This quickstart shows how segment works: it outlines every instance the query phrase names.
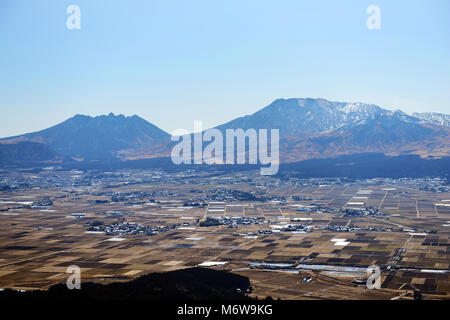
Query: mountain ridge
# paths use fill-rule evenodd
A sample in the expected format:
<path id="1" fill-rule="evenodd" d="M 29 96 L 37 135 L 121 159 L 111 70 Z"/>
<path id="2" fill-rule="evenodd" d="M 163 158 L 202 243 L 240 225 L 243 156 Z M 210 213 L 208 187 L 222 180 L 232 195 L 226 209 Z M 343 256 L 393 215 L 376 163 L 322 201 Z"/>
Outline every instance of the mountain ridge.
<path id="1" fill-rule="evenodd" d="M 280 98 L 250 115 L 240 117 L 216 127 L 222 131 L 229 129 L 280 129 L 280 157 L 282 162 L 293 162 L 310 159 L 330 157 L 349 154 L 372 152 L 382 153 L 390 155 L 415 154 L 425 157 L 441 157 L 450 155 L 450 115 L 435 113 L 417 113 L 410 115 L 400 110 L 387 110 L 376 105 L 358 102 L 337 102 L 319 98 Z M 172 145 L 169 134 L 155 125 L 135 115 L 131 116 L 117 115 L 111 114 L 94 117 L 78 114 L 50 128 L 26 134 L 0 139 L 1 145 L 25 142 L 42 143 L 58 155 L 79 161 L 86 160 L 104 160 L 108 159 L 135 160 L 169 156 Z M 47 160 L 50 156 L 43 156 L 41 151 L 41 158 Z"/>
<path id="2" fill-rule="evenodd" d="M 357 102 L 335 102 L 324 99 L 302 98 L 292 98 L 288 99 L 277 99 L 267 106 L 251 115 L 238 118 L 217 127 L 221 130 L 241 128 L 245 130 L 251 128 L 280 128 L 280 156 L 283 162 L 293 162 L 316 158 L 326 158 L 335 156 L 355 153 L 378 152 L 389 154 L 417 154 L 423 156 L 445 156 L 450 155 L 450 126 L 438 126 L 436 122 L 409 115 L 400 110 L 395 111 L 384 109 L 376 105 Z"/>

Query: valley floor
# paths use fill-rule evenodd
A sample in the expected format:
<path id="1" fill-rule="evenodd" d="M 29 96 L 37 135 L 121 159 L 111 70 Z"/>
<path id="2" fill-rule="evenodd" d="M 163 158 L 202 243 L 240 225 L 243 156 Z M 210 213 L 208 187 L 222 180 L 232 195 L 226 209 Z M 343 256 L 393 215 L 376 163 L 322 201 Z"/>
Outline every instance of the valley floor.
<path id="1" fill-rule="evenodd" d="M 0 287 L 21 290 L 45 289 L 57 283 L 65 283 L 68 277 L 67 268 L 74 265 L 81 268 L 81 284 L 88 282 L 106 283 L 129 280 L 153 272 L 164 272 L 200 266 L 228 271 L 248 277 L 253 288 L 251 296 L 291 299 L 412 299 L 414 291 L 420 292 L 423 299 L 450 299 L 449 241 L 450 229 L 450 193 L 421 190 L 413 181 L 377 181 L 373 180 L 350 182 L 335 180 L 280 181 L 275 178 L 264 178 L 254 173 L 243 173 L 218 176 L 174 173 L 170 174 L 154 171 L 127 171 L 111 173 L 61 172 L 50 171 L 35 173 L 12 173 L 3 177 L 12 181 L 27 181 L 28 185 L 0 192 Z M 371 290 L 366 287 L 367 267 L 373 265 L 380 267 L 381 288 Z M 45 206 L 47 198 L 53 202 Z"/>

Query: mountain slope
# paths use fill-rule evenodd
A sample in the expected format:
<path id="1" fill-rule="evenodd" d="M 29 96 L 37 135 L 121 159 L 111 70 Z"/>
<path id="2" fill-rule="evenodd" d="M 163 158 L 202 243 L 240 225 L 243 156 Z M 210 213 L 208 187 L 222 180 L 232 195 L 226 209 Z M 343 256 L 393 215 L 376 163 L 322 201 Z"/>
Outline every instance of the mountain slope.
<path id="1" fill-rule="evenodd" d="M 413 113 L 413 116 L 419 119 L 424 123 L 427 123 L 441 126 L 450 127 L 450 115 L 439 113 L 428 112 L 426 113 Z"/>
<path id="2" fill-rule="evenodd" d="M 58 156 L 54 151 L 45 145 L 40 143 L 24 141 L 23 142 L 11 143 L 0 143 L 0 164 L 12 164 L 28 162 L 51 162 L 63 160 L 62 157 Z"/>
<path id="3" fill-rule="evenodd" d="M 300 99 L 277 99 L 268 106 L 253 114 L 233 120 L 218 127 L 219 129 L 230 128 L 240 128 L 244 129 L 253 128 L 257 129 L 262 128 L 280 128 L 280 136 L 295 136 L 304 138 L 339 128 L 340 127 L 379 115 L 389 114 L 390 112 L 372 104 L 337 102 L 333 102 L 323 99 L 304 98 Z"/>
<path id="4" fill-rule="evenodd" d="M 126 117 L 122 115 L 117 116 L 111 113 L 108 115 L 93 117 L 82 115 L 77 115 L 57 125 L 41 131 L 3 139 L 2 140 L 10 142 L 28 141 L 42 143 L 54 150 L 58 154 L 74 158 L 102 160 L 117 156 L 122 156 L 127 154 L 131 150 L 135 153 L 144 150 L 155 153 L 166 149 L 170 136 L 165 132 L 152 124 L 137 116 Z"/>
<path id="5" fill-rule="evenodd" d="M 395 155 L 404 154 L 417 154 L 425 156 L 446 156 L 450 155 L 450 146 L 447 139 L 450 135 L 450 132 L 443 129 L 432 127 L 385 117 L 372 119 L 362 123 L 344 127 L 325 133 L 297 141 L 292 141 L 289 147 L 289 154 L 285 156 L 285 160 L 289 162 L 317 158 L 323 158 L 334 157 L 340 155 L 371 152 Z"/>
<path id="6" fill-rule="evenodd" d="M 447 115 L 436 114 L 432 117 L 419 117 L 409 115 L 399 110 L 391 111 L 372 104 L 340 102 L 333 102 L 322 99 L 279 99 L 254 114 L 239 118 L 217 127 L 220 130 L 241 128 L 245 130 L 251 128 L 257 129 L 261 128 L 280 129 L 280 154 L 281 162 L 292 162 L 309 159 L 333 157 L 340 155 L 371 152 L 390 154 L 418 154 L 424 156 L 450 156 L 450 127 L 444 126 Z"/>

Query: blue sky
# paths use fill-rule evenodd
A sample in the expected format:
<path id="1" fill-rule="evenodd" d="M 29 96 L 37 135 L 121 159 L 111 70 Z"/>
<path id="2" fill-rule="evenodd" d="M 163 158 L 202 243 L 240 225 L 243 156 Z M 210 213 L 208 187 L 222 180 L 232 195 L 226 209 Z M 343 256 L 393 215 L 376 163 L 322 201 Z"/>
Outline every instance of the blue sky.
<path id="1" fill-rule="evenodd" d="M 301 97 L 319 97 L 339 101 L 357 101 L 373 103 L 389 109 L 401 109 L 407 112 L 428 111 L 450 113 L 450 2 L 446 0 L 397 0 L 263 1 L 194 1 L 32 0 L 1 0 L 0 5 L 0 137 L 39 130 L 58 123 L 78 113 L 96 115 L 112 112 L 128 115 L 136 114 L 170 132 L 176 128 L 192 129 L 194 120 L 202 120 L 207 128 L 256 111 L 278 98 Z M 381 30 L 366 29 L 366 8 L 373 3 L 381 8 Z M 66 29 L 67 8 L 72 3 L 81 8 L 81 30 Z"/>

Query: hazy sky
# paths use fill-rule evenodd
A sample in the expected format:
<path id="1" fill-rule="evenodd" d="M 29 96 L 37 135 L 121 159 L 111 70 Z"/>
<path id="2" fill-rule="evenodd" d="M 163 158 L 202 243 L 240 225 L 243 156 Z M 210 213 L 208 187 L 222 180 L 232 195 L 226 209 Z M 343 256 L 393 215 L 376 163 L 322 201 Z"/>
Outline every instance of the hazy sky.
<path id="1" fill-rule="evenodd" d="M 39 130 L 60 122 L 78 113 L 96 115 L 112 112 L 128 115 L 136 114 L 170 132 L 176 128 L 192 129 L 194 120 L 203 120 L 206 126 L 213 126 L 256 111 L 278 98 L 301 97 L 319 97 L 339 101 L 357 101 L 373 103 L 389 109 L 401 109 L 407 112 L 421 111 L 450 112 L 450 0 L 396 0 L 264 1 L 226 0 L 184 1 L 42 0 L 0 0 L 0 137 Z M 77 4 L 81 10 L 81 30 L 69 30 L 66 26 L 67 6 Z M 370 30 L 366 27 L 367 7 L 374 4 L 381 8 L 381 30 Z"/>

